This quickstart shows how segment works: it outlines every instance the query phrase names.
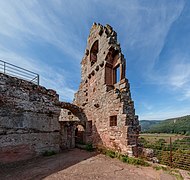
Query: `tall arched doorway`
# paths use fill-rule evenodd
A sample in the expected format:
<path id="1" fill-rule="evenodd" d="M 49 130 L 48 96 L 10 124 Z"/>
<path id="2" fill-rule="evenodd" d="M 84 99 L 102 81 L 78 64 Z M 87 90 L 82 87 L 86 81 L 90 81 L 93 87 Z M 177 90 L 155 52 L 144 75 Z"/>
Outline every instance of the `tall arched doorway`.
<path id="1" fill-rule="evenodd" d="M 76 126 L 75 131 L 75 143 L 78 144 L 85 144 L 85 128 L 81 125 L 80 124 Z"/>

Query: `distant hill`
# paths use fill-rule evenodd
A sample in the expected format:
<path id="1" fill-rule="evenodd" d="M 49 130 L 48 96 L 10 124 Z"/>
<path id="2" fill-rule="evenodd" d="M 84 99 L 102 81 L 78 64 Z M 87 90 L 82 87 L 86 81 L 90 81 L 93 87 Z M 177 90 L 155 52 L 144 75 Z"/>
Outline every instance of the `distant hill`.
<path id="1" fill-rule="evenodd" d="M 141 127 L 141 131 L 143 132 L 149 130 L 152 126 L 161 122 L 161 120 L 141 120 L 140 123 Z"/>
<path id="2" fill-rule="evenodd" d="M 190 115 L 189 115 L 187 116 L 186 116 L 175 118 L 159 121 L 155 122 L 155 121 L 146 122 L 148 121 L 142 122 L 144 121 L 140 121 L 140 123 L 142 126 L 142 132 L 155 133 L 170 133 L 183 134 L 190 135 Z"/>

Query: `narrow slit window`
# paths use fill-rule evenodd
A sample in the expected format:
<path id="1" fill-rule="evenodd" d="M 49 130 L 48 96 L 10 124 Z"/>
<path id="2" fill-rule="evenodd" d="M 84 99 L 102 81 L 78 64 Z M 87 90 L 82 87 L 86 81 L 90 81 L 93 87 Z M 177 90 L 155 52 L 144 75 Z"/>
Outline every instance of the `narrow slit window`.
<path id="1" fill-rule="evenodd" d="M 88 121 L 87 122 L 87 129 L 89 133 L 92 133 L 92 120 Z"/>

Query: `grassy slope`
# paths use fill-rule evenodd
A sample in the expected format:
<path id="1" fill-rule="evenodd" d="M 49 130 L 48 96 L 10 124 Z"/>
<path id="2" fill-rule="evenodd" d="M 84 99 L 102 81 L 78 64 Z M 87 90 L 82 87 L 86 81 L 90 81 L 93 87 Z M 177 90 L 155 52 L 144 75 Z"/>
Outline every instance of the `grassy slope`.
<path id="1" fill-rule="evenodd" d="M 177 118 L 175 118 L 164 120 L 157 124 L 152 125 L 148 130 L 145 130 L 145 132 L 152 133 L 172 133 L 183 134 L 190 135 L 190 115 L 186 116 Z"/>
<path id="2" fill-rule="evenodd" d="M 140 123 L 141 127 L 141 131 L 143 132 L 149 130 L 152 126 L 161 122 L 160 120 L 141 120 Z"/>

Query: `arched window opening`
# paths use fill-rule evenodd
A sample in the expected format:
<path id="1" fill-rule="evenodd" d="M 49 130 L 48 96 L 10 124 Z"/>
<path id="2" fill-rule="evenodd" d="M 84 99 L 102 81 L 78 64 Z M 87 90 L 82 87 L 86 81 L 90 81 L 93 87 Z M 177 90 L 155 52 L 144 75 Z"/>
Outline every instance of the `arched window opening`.
<path id="1" fill-rule="evenodd" d="M 122 69 L 119 55 L 119 51 L 117 50 L 113 50 L 115 49 L 111 48 L 108 53 L 105 60 L 107 61 L 105 68 L 105 83 L 108 85 L 113 85 L 119 82 L 122 78 Z"/>
<path id="2" fill-rule="evenodd" d="M 96 40 L 92 46 L 90 53 L 90 58 L 91 66 L 97 61 L 98 47 L 98 39 L 97 42 Z"/>

